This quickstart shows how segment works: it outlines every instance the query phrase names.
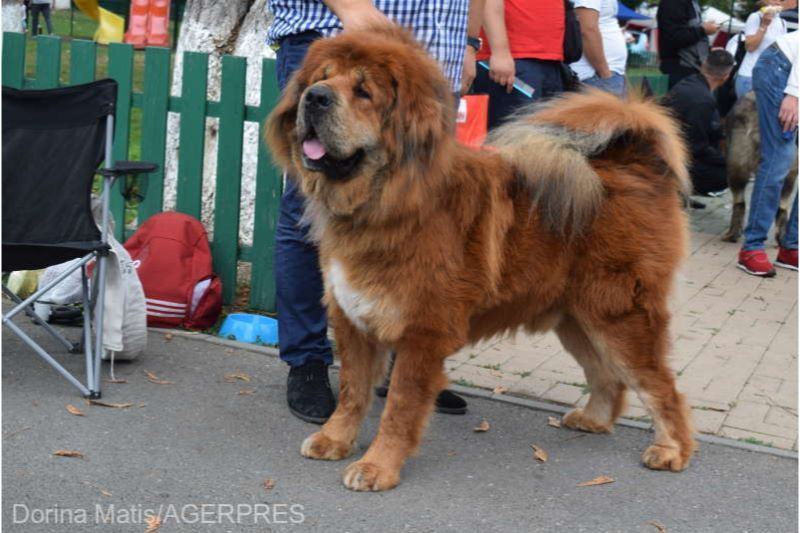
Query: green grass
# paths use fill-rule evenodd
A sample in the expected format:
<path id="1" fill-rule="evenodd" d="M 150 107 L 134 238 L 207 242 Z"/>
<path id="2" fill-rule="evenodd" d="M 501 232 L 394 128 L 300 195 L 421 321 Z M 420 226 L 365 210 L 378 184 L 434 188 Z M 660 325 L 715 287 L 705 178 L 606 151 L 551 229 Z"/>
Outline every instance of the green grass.
<path id="1" fill-rule="evenodd" d="M 472 382 L 463 378 L 459 378 L 452 383 L 454 383 L 462 386 L 476 388 L 474 387 L 478 387 Z"/>
<path id="2" fill-rule="evenodd" d="M 773 443 L 771 442 L 765 442 L 759 439 L 752 437 L 748 437 L 746 438 L 742 438 L 738 439 L 739 441 L 756 445 L 764 446 L 769 447 L 773 447 Z"/>

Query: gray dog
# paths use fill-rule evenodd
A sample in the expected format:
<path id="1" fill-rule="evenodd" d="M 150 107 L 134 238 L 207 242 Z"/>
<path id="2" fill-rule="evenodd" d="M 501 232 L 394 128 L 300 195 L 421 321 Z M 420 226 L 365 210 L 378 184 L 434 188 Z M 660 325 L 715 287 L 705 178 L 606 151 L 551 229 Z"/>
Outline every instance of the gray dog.
<path id="1" fill-rule="evenodd" d="M 733 207 L 729 229 L 722 237 L 723 241 L 737 242 L 742 233 L 746 207 L 745 196 L 745 189 L 751 176 L 756 172 L 760 157 L 760 142 L 755 93 L 751 91 L 739 99 L 726 117 L 727 163 L 728 184 L 733 197 Z M 784 234 L 798 172 L 797 160 L 785 179 L 781 195 L 781 199 L 775 222 L 776 232 L 776 240 L 780 241 Z"/>

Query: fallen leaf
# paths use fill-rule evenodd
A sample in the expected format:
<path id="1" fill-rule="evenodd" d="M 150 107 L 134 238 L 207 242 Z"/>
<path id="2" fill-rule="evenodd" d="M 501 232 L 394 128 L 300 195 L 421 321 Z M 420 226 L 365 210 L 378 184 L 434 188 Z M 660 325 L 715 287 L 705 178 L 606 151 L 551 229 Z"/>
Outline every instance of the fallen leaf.
<path id="1" fill-rule="evenodd" d="M 173 338 L 173 333 L 170 332 L 166 332 L 164 336 L 165 342 L 168 342 L 172 340 Z"/>
<path id="2" fill-rule="evenodd" d="M 250 377 L 248 374 L 241 372 L 236 372 L 232 373 L 226 373 L 224 376 L 224 380 L 227 382 L 234 382 L 238 380 L 246 382 L 250 382 Z"/>
<path id="3" fill-rule="evenodd" d="M 127 380 L 123 379 L 106 379 L 105 382 L 111 384 L 123 384 L 127 383 Z"/>
<path id="4" fill-rule="evenodd" d="M 106 490 L 102 489 L 101 488 L 100 493 L 103 495 L 107 497 L 111 497 L 112 495 L 112 493 Z"/>
<path id="5" fill-rule="evenodd" d="M 492 376 L 500 378 L 504 377 L 504 375 L 502 372 L 495 370 L 491 370 L 490 373 Z"/>
<path id="6" fill-rule="evenodd" d="M 175 382 L 161 379 L 153 373 L 147 370 L 144 370 L 145 375 L 147 376 L 147 380 L 152 383 L 161 385 L 172 384 Z"/>
<path id="7" fill-rule="evenodd" d="M 71 404 L 67 404 L 66 406 L 66 410 L 71 414 L 77 416 L 85 416 L 84 412 L 82 411 L 78 408 Z"/>
<path id="8" fill-rule="evenodd" d="M 269 490 L 273 489 L 275 485 L 275 481 L 272 479 L 265 479 L 263 482 L 263 486 L 265 490 Z"/>
<path id="9" fill-rule="evenodd" d="M 449 456 L 456 456 L 457 454 L 458 453 L 454 450 L 451 450 L 447 452 L 448 457 Z"/>
<path id="10" fill-rule="evenodd" d="M 484 419 L 479 425 L 473 428 L 474 432 L 485 432 L 489 430 L 490 429 L 490 425 L 488 421 Z"/>
<path id="11" fill-rule="evenodd" d="M 134 403 L 117 403 L 107 402 L 100 400 L 91 399 L 89 402 L 90 404 L 105 407 L 122 409 L 132 407 Z"/>
<path id="12" fill-rule="evenodd" d="M 654 520 L 652 520 L 648 522 L 647 523 L 655 527 L 659 532 L 660 533 L 667 533 L 667 529 L 665 526 Z"/>
<path id="13" fill-rule="evenodd" d="M 530 445 L 534 452 L 534 458 L 540 462 L 543 463 L 547 462 L 549 456 L 547 452 L 543 449 L 534 444 Z"/>
<path id="14" fill-rule="evenodd" d="M 147 404 L 142 402 L 137 405 L 138 408 L 142 408 L 146 406 Z"/>
<path id="15" fill-rule="evenodd" d="M 145 533 L 153 533 L 160 529 L 161 525 L 161 520 L 159 516 L 155 515 L 151 515 L 144 518 L 144 520 L 147 526 Z"/>
<path id="16" fill-rule="evenodd" d="M 56 456 L 67 457 L 84 458 L 85 457 L 83 453 L 78 451 L 70 450 L 57 450 L 52 454 Z"/>
<path id="17" fill-rule="evenodd" d="M 576 484 L 580 487 L 592 486 L 611 483 L 615 481 L 613 478 L 604 475 L 596 478 L 592 480 L 583 482 Z"/>
<path id="18" fill-rule="evenodd" d="M 234 353 L 234 350 L 231 348 L 227 348 L 223 351 L 227 354 L 230 355 Z"/>
<path id="19" fill-rule="evenodd" d="M 242 389 L 237 393 L 240 395 L 251 395 L 256 393 L 256 390 L 254 389 Z"/>
<path id="20" fill-rule="evenodd" d="M 550 416 L 548 418 L 548 425 L 552 427 L 559 428 L 561 427 L 561 421 L 559 418 Z"/>
<path id="21" fill-rule="evenodd" d="M 493 389 L 493 393 L 496 394 L 503 394 L 509 390 L 505 387 L 501 386 L 498 386 Z"/>

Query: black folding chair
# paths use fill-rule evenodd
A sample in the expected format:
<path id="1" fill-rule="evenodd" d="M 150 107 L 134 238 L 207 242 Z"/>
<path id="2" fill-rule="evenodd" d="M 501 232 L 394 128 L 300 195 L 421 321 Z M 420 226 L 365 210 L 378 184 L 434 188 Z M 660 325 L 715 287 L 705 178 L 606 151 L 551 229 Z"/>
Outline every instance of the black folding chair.
<path id="1" fill-rule="evenodd" d="M 109 79 L 65 88 L 26 91 L 2 87 L 2 131 L 3 137 L 2 176 L 2 272 L 37 269 L 81 258 L 74 266 L 23 300 L 3 285 L 3 292 L 17 304 L 2 316 L 2 322 L 87 397 L 99 398 L 101 393 L 100 368 L 103 349 L 103 310 L 108 255 L 109 199 L 111 186 L 117 177 L 152 172 L 158 166 L 142 162 L 114 162 L 111 156 L 117 83 Z M 78 269 L 81 270 L 84 322 L 81 342 L 72 343 L 33 312 L 32 304 Z M 22 311 L 41 326 L 72 353 L 84 352 L 86 360 L 86 384 L 82 383 L 11 320 Z M 102 217 L 98 228 L 91 211 L 92 186 L 96 173 L 103 176 L 102 197 Z M 90 288 L 86 265 L 96 259 Z"/>

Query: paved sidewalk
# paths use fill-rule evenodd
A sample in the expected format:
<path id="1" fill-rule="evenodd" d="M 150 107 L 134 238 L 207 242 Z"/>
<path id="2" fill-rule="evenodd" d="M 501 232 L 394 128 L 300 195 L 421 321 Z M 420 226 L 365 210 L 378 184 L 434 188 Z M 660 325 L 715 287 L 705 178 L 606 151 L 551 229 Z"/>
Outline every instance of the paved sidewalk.
<path id="1" fill-rule="evenodd" d="M 116 408 L 85 404 L 77 391 L 12 335 L 2 336 L 3 526 L 9 531 L 50 533 L 100 531 L 141 533 L 147 529 L 143 518 L 150 510 L 163 516 L 159 533 L 248 531 L 393 532 L 659 532 L 788 532 L 797 530 L 797 459 L 703 442 L 688 471 L 678 474 L 650 471 L 640 464 L 640 455 L 654 437 L 648 431 L 619 426 L 613 435 L 589 434 L 548 426 L 548 412 L 472 397 L 467 416 L 434 415 L 419 453 L 407 462 L 400 487 L 381 494 L 353 493 L 340 482 L 344 467 L 363 453 L 376 431 L 383 400 L 376 400 L 361 433 L 355 458 L 339 462 L 312 461 L 299 456 L 300 442 L 318 427 L 291 417 L 285 404 L 286 366 L 275 357 L 232 346 L 222 346 L 182 336 L 151 332 L 147 354 L 132 363 L 116 363 L 116 377 L 126 383 L 105 384 L 103 401 L 131 406 Z M 80 370 L 82 358 L 61 353 L 56 357 L 72 370 Z M 535 444 L 550 454 L 546 464 L 535 461 L 529 444 Z M 602 476 L 612 477 L 614 483 L 579 488 L 578 484 Z M 84 458 L 54 457 L 55 450 L 79 451 Z M 40 340 L 43 332 L 20 319 L 20 325 Z M 484 419 L 492 426 L 485 434 L 472 431 Z M 148 382 L 145 370 L 170 383 Z M 69 414 L 67 403 L 80 408 L 84 416 Z"/>
<path id="2" fill-rule="evenodd" d="M 739 245 L 723 242 L 718 238 L 728 226 L 731 200 L 727 196 L 717 199 L 702 198 L 709 207 L 692 212 L 691 254 L 685 264 L 674 300 L 672 365 L 678 376 L 679 389 L 686 394 L 692 406 L 696 428 L 701 432 L 787 449 L 798 449 L 798 387 L 797 356 L 798 352 L 797 273 L 782 268 L 773 279 L 762 279 L 746 274 L 735 267 Z M 581 407 L 588 399 L 588 388 L 581 368 L 562 348 L 554 333 L 536 336 L 518 335 L 512 339 L 496 338 L 465 349 L 447 361 L 451 379 L 458 384 L 489 389 L 506 388 L 508 394 Z M 638 399 L 630 392 L 626 417 L 648 421 L 647 413 Z"/>

